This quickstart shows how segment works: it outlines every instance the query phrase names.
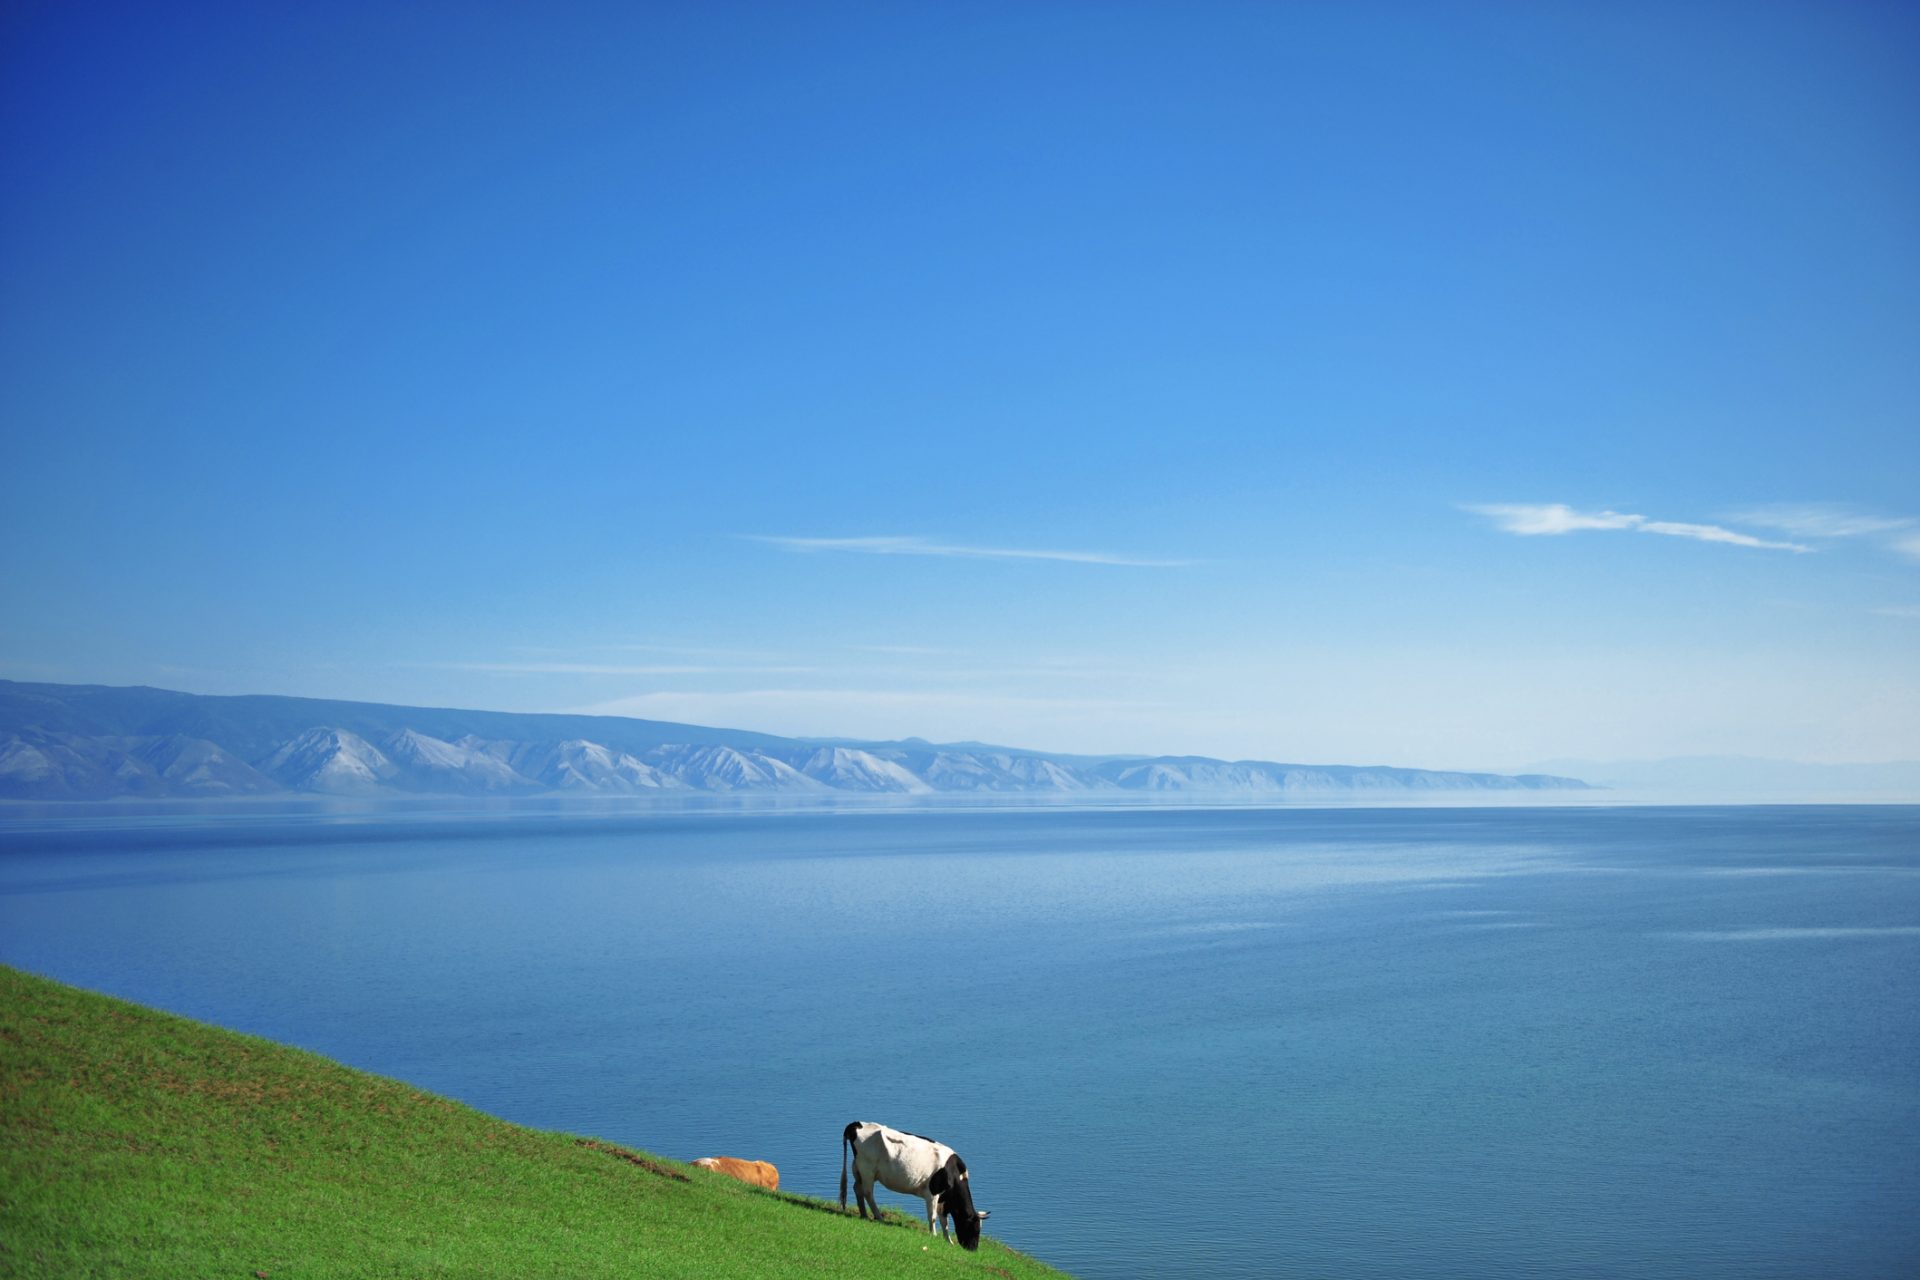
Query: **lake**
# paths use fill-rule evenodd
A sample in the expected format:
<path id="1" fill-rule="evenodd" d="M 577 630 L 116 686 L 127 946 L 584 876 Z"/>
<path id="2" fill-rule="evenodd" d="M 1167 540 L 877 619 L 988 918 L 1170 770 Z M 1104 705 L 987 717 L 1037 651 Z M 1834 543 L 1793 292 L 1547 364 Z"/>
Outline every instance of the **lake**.
<path id="1" fill-rule="evenodd" d="M 939 1137 L 962 1151 L 993 1235 L 1084 1277 L 1866 1277 L 1920 1273 L 1920 807 L 1528 808 L 1524 809 L 875 806 L 340 811 L 17 809 L 0 818 L 0 962 L 327 1054 L 529 1125 L 594 1135 L 683 1159 L 718 1153 L 776 1162 L 788 1191 L 835 1196 L 843 1125 L 864 1118 Z"/>

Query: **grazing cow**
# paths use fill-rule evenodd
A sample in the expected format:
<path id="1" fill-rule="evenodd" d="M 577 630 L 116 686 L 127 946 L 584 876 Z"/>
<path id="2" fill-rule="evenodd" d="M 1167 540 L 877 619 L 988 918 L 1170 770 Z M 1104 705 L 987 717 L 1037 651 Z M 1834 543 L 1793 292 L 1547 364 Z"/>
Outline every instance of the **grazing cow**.
<path id="1" fill-rule="evenodd" d="M 970 1251 L 978 1249 L 982 1223 L 990 1214 L 974 1210 L 966 1164 L 954 1151 L 936 1141 L 869 1122 L 852 1122 L 843 1131 L 843 1168 L 840 1186 L 840 1209 L 846 1208 L 847 1156 L 852 1156 L 856 1201 L 861 1217 L 881 1218 L 872 1192 L 875 1181 L 896 1192 L 924 1199 L 929 1230 L 949 1240 L 948 1219 L 961 1245 Z"/>
<path id="2" fill-rule="evenodd" d="M 748 1161 L 729 1157 L 722 1156 L 703 1158 L 693 1161 L 694 1166 L 716 1172 L 747 1184 L 777 1192 L 779 1185 L 778 1169 L 771 1163 L 763 1161 Z"/>

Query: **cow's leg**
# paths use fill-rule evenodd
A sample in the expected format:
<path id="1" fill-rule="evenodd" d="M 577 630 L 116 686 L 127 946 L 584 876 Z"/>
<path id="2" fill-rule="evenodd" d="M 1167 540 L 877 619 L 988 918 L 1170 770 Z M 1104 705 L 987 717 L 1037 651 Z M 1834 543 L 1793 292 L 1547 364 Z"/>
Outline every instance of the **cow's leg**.
<path id="1" fill-rule="evenodd" d="M 940 1234 L 944 1237 L 944 1230 L 935 1223 L 941 1219 L 938 1204 L 938 1197 L 931 1194 L 922 1194 L 926 1209 L 926 1219 L 930 1234 Z"/>
<path id="2" fill-rule="evenodd" d="M 870 1217 L 876 1221 L 880 1220 L 880 1214 L 874 1194 L 874 1182 L 870 1180 L 863 1182 L 856 1177 L 855 1187 L 857 1204 L 862 1218 Z"/>

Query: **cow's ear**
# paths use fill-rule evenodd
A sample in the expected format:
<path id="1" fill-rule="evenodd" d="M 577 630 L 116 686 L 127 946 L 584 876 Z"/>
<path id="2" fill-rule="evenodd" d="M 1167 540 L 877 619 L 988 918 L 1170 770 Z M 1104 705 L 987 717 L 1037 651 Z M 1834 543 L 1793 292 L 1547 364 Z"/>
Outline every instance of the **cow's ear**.
<path id="1" fill-rule="evenodd" d="M 945 1194 L 949 1187 L 949 1179 L 947 1169 L 943 1167 L 935 1171 L 928 1183 L 928 1192 L 936 1196 Z"/>

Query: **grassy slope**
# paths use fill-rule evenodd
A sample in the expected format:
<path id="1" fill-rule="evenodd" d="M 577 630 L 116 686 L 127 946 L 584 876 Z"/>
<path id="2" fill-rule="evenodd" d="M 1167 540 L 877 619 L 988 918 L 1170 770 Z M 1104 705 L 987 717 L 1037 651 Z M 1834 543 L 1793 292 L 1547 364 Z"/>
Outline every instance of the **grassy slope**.
<path id="1" fill-rule="evenodd" d="M 989 1241 L 974 1255 L 930 1238 L 919 1224 L 879 1226 L 843 1216 L 823 1202 L 756 1191 L 713 1174 L 566 1135 L 521 1128 L 394 1081 L 357 1072 L 317 1056 L 64 986 L 0 966 L 0 1276 L 314 1278 L 447 1276 L 568 1277 L 954 1276 L 1047 1277 L 1061 1274 Z"/>

